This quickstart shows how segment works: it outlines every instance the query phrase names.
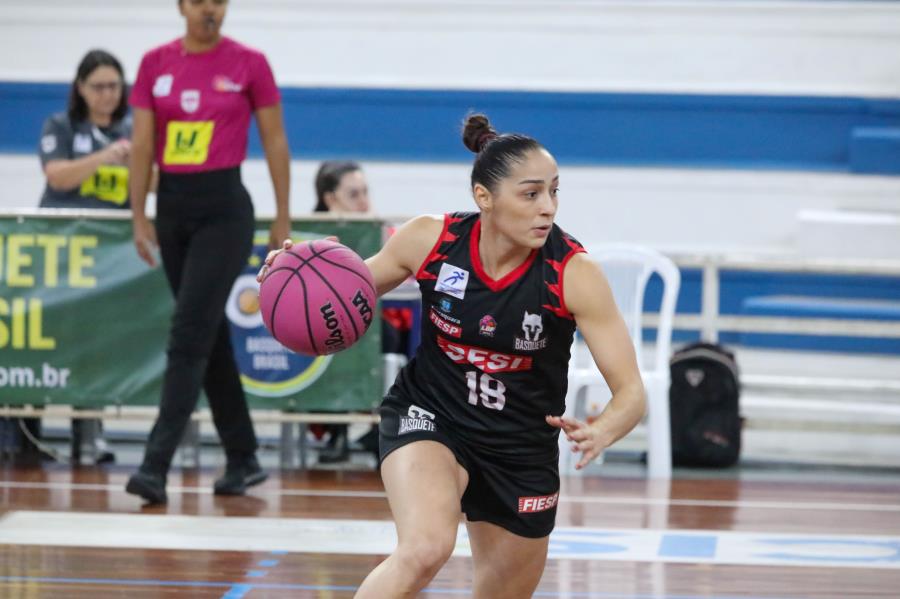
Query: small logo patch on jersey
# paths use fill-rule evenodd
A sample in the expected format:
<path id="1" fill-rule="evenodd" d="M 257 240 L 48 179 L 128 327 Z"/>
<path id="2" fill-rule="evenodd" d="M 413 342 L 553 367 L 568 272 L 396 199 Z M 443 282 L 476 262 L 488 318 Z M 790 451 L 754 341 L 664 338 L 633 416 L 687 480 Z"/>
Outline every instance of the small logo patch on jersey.
<path id="1" fill-rule="evenodd" d="M 458 364 L 470 364 L 483 372 L 491 374 L 495 373 L 529 371 L 532 367 L 532 358 L 528 356 L 511 355 L 486 349 L 454 342 L 438 335 L 437 340 L 438 345 L 448 358 Z"/>
<path id="2" fill-rule="evenodd" d="M 429 316 L 432 323 L 442 332 L 450 336 L 458 338 L 461 336 L 462 330 L 458 324 L 454 324 L 443 318 L 432 309 L 429 312 Z"/>
<path id="3" fill-rule="evenodd" d="M 540 313 L 531 314 L 526 310 L 523 318 L 522 329 L 524 333 L 524 338 L 516 337 L 514 344 L 515 349 L 521 351 L 535 351 L 545 348 L 547 344 L 547 338 L 540 338 L 543 331 L 542 316 Z"/>
<path id="4" fill-rule="evenodd" d="M 152 93 L 154 97 L 164 97 L 170 95 L 173 82 L 173 75 L 169 74 L 159 75 L 155 81 Z"/>
<path id="5" fill-rule="evenodd" d="M 463 300 L 469 276 L 469 272 L 465 270 L 447 263 L 443 263 L 440 270 L 435 290 Z"/>
<path id="6" fill-rule="evenodd" d="M 490 315 L 485 315 L 479 322 L 479 332 L 482 336 L 493 337 L 497 326 L 495 319 Z"/>
<path id="7" fill-rule="evenodd" d="M 452 301 L 446 298 L 441 298 L 439 302 L 440 309 L 445 312 L 451 312 L 452 308 Z"/>
<path id="8" fill-rule="evenodd" d="M 518 513 L 533 513 L 545 511 L 553 508 L 557 504 L 559 493 L 557 492 L 551 495 L 530 497 L 518 497 Z"/>
<path id="9" fill-rule="evenodd" d="M 92 138 L 89 134 L 79 133 L 75 133 L 73 140 L 73 152 L 78 153 L 91 153 L 93 146 Z"/>
<path id="10" fill-rule="evenodd" d="M 41 148 L 44 153 L 51 153 L 56 150 L 57 146 L 57 139 L 56 135 L 50 134 L 41 137 Z"/>
<path id="11" fill-rule="evenodd" d="M 195 113 L 199 108 L 200 104 L 201 94 L 199 90 L 183 90 L 181 93 L 181 106 L 184 111 L 188 113 Z"/>
<path id="12" fill-rule="evenodd" d="M 426 431 L 433 432 L 435 429 L 435 414 L 414 405 L 409 405 L 407 417 L 401 417 L 399 426 L 398 435 L 401 435 L 417 431 Z"/>
<path id="13" fill-rule="evenodd" d="M 227 75 L 217 75 L 213 80 L 213 88 L 219 92 L 241 92 L 243 88 L 240 84 L 234 82 Z"/>

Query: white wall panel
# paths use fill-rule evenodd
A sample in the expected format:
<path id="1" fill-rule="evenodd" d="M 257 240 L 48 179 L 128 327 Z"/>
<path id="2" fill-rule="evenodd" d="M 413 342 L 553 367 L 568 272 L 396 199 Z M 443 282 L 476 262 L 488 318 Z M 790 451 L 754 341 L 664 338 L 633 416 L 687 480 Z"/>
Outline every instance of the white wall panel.
<path id="1" fill-rule="evenodd" d="M 225 33 L 267 52 L 281 85 L 480 89 L 880 96 L 900 96 L 900 3 L 880 2 L 721 0 L 668 1 L 426 0 L 232 0 Z M 173 0 L 0 0 L 0 80 L 65 81 L 72 77 L 77 61 L 90 47 L 103 46 L 119 55 L 133 78 L 142 52 L 182 33 L 182 23 Z"/>

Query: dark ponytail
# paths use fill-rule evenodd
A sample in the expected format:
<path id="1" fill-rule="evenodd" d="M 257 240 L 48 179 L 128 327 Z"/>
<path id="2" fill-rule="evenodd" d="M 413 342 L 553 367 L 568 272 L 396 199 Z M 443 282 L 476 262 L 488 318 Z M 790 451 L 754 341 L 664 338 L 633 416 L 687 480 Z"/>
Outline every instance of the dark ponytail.
<path id="1" fill-rule="evenodd" d="M 523 161 L 526 154 L 532 150 L 544 148 L 541 144 L 532 137 L 520 134 L 498 134 L 491 124 L 487 116 L 479 113 L 472 113 L 467 116 L 464 123 L 462 137 L 464 145 L 476 155 L 471 174 L 471 188 L 480 183 L 494 194 L 500 181 L 509 175 L 512 165 Z"/>

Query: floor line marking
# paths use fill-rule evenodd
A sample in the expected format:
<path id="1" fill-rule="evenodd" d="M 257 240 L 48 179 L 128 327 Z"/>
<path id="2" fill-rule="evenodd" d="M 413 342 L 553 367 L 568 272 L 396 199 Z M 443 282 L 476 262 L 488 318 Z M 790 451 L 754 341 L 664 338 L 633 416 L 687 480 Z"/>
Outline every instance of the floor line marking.
<path id="1" fill-rule="evenodd" d="M 10 511 L 0 516 L 0 545 L 20 546 L 27 545 L 74 547 L 258 552 L 265 553 L 277 548 L 299 554 L 388 555 L 397 547 L 396 531 L 391 521 L 247 516 L 204 516 L 145 514 L 116 514 L 88 512 Z M 900 570 L 900 536 L 808 533 L 776 531 L 721 531 L 654 528 L 625 528 L 561 526 L 554 530 L 549 539 L 549 559 L 556 560 L 604 561 L 659 563 L 699 563 L 766 566 L 863 568 Z M 466 526 L 459 524 L 454 555 L 461 557 L 472 556 Z M 251 570 L 246 576 L 255 578 L 269 570 Z"/>
<path id="2" fill-rule="evenodd" d="M 231 595 L 231 591 L 270 590 L 353 591 L 357 590 L 357 586 L 339 585 L 316 585 L 281 583 L 256 583 L 252 584 L 203 581 L 130 580 L 124 579 L 68 578 L 14 576 L 0 576 L 0 582 L 23 582 L 36 583 L 113 585 L 136 586 L 173 586 L 210 587 L 217 588 L 230 587 L 222 599 L 234 599 L 243 595 Z M 737 596 L 729 595 L 711 595 L 707 593 L 701 595 L 687 594 L 627 593 L 584 591 L 539 591 L 534 592 L 534 597 L 557 597 L 609 599 L 801 599 L 803 598 L 780 595 Z M 421 592 L 428 594 L 472 595 L 472 588 L 440 588 L 428 587 Z"/>
<path id="3" fill-rule="evenodd" d="M 243 599 L 247 593 L 253 589 L 253 585 L 243 584 L 236 584 L 223 595 L 221 599 Z"/>
<path id="4" fill-rule="evenodd" d="M 668 506 L 726 508 L 742 508 L 788 510 L 816 510 L 882 512 L 900 512 L 900 501 L 896 504 L 882 504 L 786 501 L 677 499 L 635 497 L 607 497 L 572 495 L 560 495 L 559 503 L 568 503 L 619 505 Z M 378 491 L 316 490 L 304 490 L 268 489 L 264 487 L 257 487 L 251 494 L 257 496 L 359 498 L 370 499 L 386 499 L 386 493 Z M 0 488 L 21 489 L 52 489 L 80 491 L 101 491 L 124 492 L 124 484 L 44 483 L 1 481 Z M 211 495 L 213 489 L 204 487 L 168 486 L 166 491 L 170 494 L 188 494 Z"/>

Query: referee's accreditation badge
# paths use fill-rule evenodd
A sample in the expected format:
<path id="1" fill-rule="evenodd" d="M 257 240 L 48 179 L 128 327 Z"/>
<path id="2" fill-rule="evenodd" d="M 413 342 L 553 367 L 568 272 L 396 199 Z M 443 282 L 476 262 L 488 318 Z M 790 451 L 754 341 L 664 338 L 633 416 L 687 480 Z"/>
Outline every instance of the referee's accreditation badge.
<path id="1" fill-rule="evenodd" d="M 208 157 L 209 149 L 213 136 L 215 123 L 211 121 L 169 121 L 167 125 L 166 140 L 163 158 L 163 163 L 169 165 L 201 165 L 205 163 Z"/>

